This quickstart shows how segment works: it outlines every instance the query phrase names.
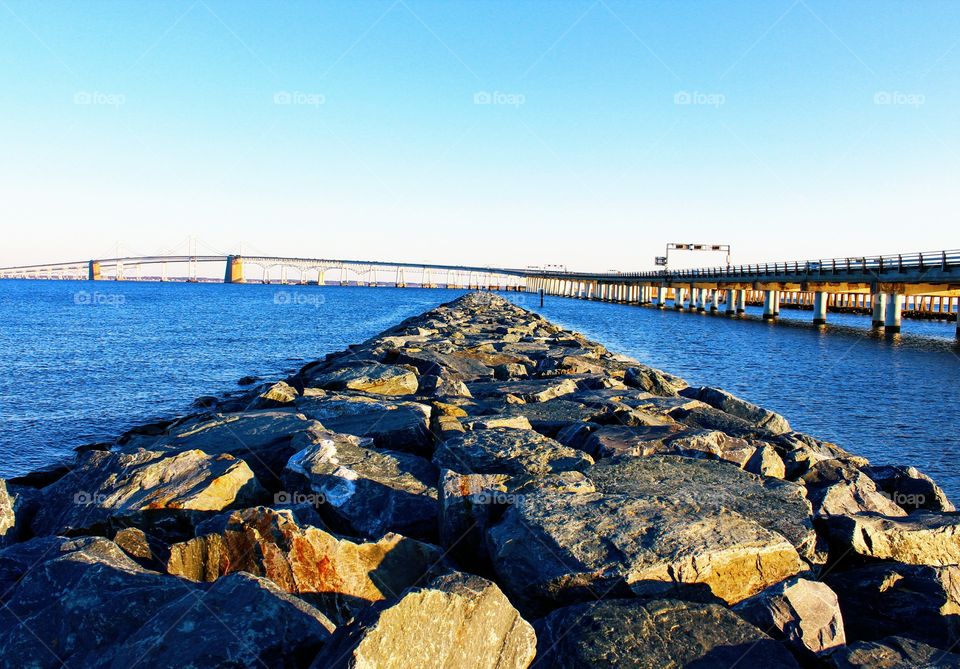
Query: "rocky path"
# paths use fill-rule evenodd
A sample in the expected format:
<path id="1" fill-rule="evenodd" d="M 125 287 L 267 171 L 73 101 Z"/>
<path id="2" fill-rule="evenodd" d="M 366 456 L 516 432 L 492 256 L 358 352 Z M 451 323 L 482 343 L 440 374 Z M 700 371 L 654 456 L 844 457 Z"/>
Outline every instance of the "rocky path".
<path id="1" fill-rule="evenodd" d="M 310 364 L 289 379 L 217 400 L 205 398 L 194 415 L 136 429 L 109 443 L 80 448 L 73 462 L 0 483 L 0 666 L 6 667 L 635 667 L 960 667 L 960 518 L 937 484 L 910 466 L 875 466 L 835 445 L 792 430 L 784 417 L 715 388 L 690 388 L 683 380 L 619 355 L 490 294 L 472 294 L 406 321 L 363 343 Z"/>

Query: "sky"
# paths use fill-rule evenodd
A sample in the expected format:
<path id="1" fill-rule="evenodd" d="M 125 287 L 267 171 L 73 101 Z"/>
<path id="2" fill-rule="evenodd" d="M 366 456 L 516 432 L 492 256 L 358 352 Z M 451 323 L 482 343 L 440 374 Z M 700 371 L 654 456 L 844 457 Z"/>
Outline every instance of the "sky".
<path id="1" fill-rule="evenodd" d="M 577 270 L 648 270 L 667 243 L 730 244 L 734 263 L 853 256 L 960 248 L 960 2 L 929 0 L 814 0 L 618 2 L 614 0 L 484 1 L 359 0 L 321 2 L 0 0 L 0 266 L 179 250 L 192 235 L 203 252 L 511 266 L 561 264 Z M 671 254 L 672 267 L 722 264 L 722 254 Z"/>

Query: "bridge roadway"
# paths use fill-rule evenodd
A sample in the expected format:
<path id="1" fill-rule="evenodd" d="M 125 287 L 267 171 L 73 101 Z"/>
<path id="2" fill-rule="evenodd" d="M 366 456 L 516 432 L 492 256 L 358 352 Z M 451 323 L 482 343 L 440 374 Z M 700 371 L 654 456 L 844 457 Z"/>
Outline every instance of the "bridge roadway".
<path id="1" fill-rule="evenodd" d="M 960 304 L 960 250 L 882 256 L 769 263 L 683 270 L 627 273 L 617 272 L 594 273 L 400 262 L 235 255 L 154 256 L 95 259 L 83 261 L 0 268 L 0 278 L 123 280 L 143 278 L 143 267 L 160 266 L 160 280 L 166 280 L 168 265 L 187 265 L 190 280 L 197 280 L 199 264 L 223 263 L 225 283 L 242 283 L 252 280 L 244 271 L 258 266 L 261 282 L 378 285 L 473 288 L 528 291 L 568 297 L 666 308 L 668 303 L 678 310 L 719 312 L 722 303 L 726 315 L 744 314 L 747 304 L 763 303 L 763 319 L 775 320 L 783 308 L 812 309 L 814 324 L 826 324 L 828 311 L 851 311 L 871 313 L 874 326 L 895 334 L 900 331 L 905 310 L 910 317 L 956 319 Z M 291 270 L 298 273 L 296 282 L 287 275 Z M 956 332 L 960 338 L 960 318 Z"/>
<path id="2" fill-rule="evenodd" d="M 678 310 L 718 312 L 722 302 L 725 314 L 733 316 L 744 313 L 747 302 L 763 301 L 763 319 L 777 319 L 782 304 L 796 308 L 812 308 L 814 324 L 826 324 L 828 310 L 870 311 L 873 325 L 890 333 L 900 333 L 904 308 L 910 307 L 912 316 L 956 320 L 960 302 L 960 250 L 882 256 L 758 264 L 672 271 L 621 273 L 539 272 L 527 278 L 527 290 L 562 296 L 665 308 L 669 302 Z M 960 319 L 957 319 L 957 335 L 960 339 Z"/>

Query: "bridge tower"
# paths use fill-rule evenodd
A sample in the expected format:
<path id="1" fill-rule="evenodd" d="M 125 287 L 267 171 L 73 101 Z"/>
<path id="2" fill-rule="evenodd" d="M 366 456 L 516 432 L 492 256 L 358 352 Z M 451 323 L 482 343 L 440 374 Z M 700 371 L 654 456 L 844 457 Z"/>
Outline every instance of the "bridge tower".
<path id="1" fill-rule="evenodd" d="M 101 270 L 99 261 L 94 260 L 90 260 L 88 264 L 88 280 L 101 280 Z"/>
<path id="2" fill-rule="evenodd" d="M 232 255 L 228 255 L 226 261 L 226 266 L 224 279 L 224 283 L 244 283 L 243 266 L 242 257 Z"/>

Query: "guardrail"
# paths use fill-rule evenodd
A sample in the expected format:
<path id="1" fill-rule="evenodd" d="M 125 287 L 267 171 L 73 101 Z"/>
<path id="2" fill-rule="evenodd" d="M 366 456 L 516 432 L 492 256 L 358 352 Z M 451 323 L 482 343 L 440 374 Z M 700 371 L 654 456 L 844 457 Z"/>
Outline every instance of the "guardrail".
<path id="1" fill-rule="evenodd" d="M 904 273 L 914 270 L 921 272 L 937 269 L 945 272 L 960 269 L 960 250 L 943 251 L 890 255 L 780 262 L 682 270 L 665 270 L 646 272 L 617 272 L 595 273 L 539 271 L 534 270 L 530 273 L 541 276 L 602 279 L 704 279 L 773 276 L 815 276 L 853 274 L 879 274 L 895 272 Z"/>

